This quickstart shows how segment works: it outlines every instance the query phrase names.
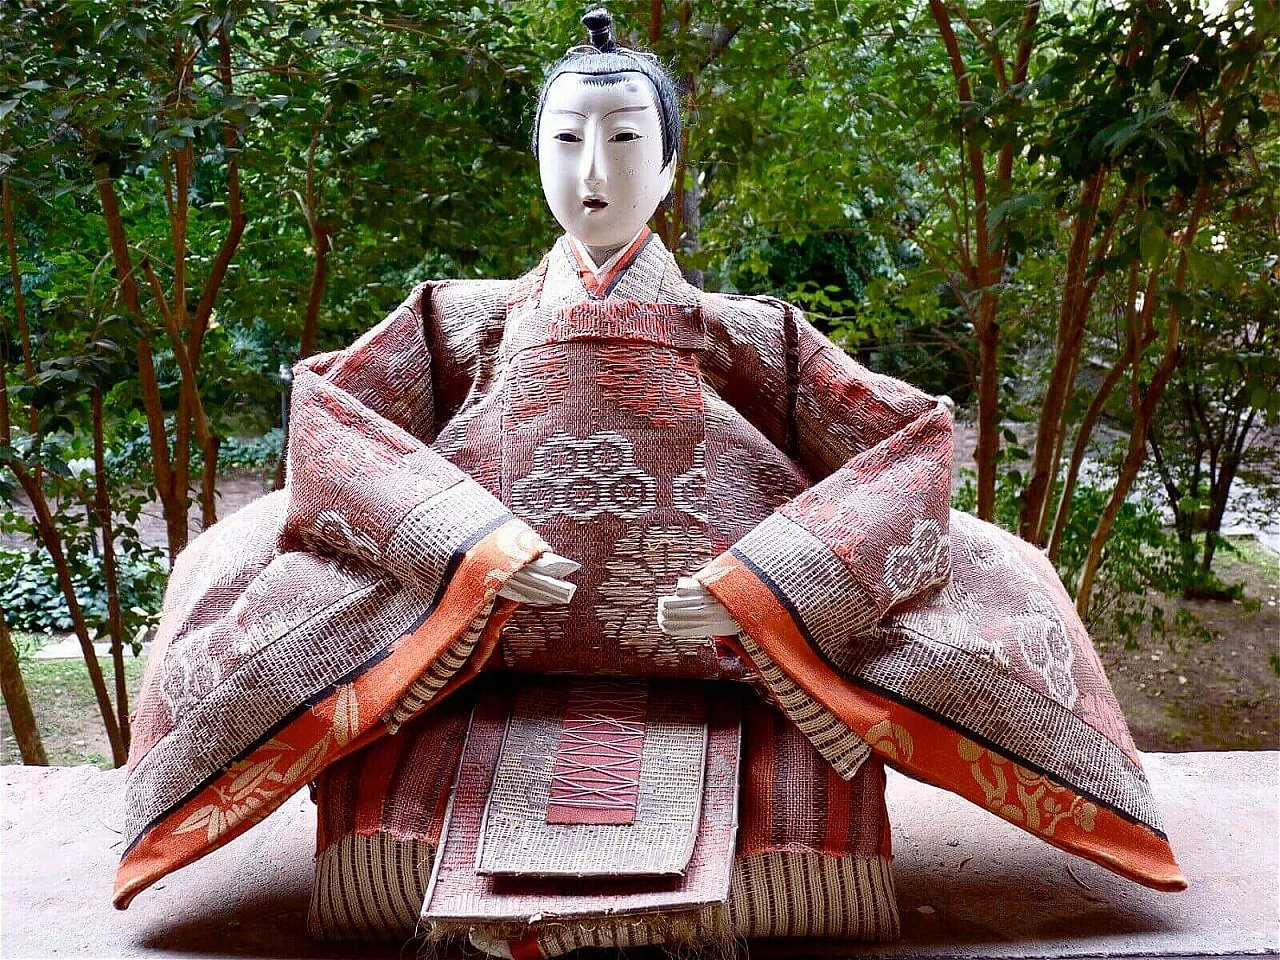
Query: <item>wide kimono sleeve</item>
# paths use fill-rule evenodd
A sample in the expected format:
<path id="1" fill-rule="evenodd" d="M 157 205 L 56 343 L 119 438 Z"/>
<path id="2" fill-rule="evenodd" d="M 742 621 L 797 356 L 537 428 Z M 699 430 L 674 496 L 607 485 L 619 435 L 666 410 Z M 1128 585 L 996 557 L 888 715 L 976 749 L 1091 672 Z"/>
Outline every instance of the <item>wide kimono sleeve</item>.
<path id="1" fill-rule="evenodd" d="M 155 880 L 217 848 L 258 822 L 333 761 L 361 747 L 474 674 L 488 656 L 514 604 L 496 596 L 508 577 L 547 550 L 546 544 L 481 485 L 433 449 L 439 383 L 432 365 L 458 366 L 452 357 L 433 356 L 424 325 L 434 295 L 459 301 L 464 326 L 504 308 L 503 284 L 420 285 L 392 314 L 347 349 L 307 359 L 295 368 L 286 489 L 250 504 L 199 535 L 179 557 L 170 580 L 135 719 L 125 800 L 125 851 L 117 873 L 114 901 L 120 909 Z"/>
<path id="2" fill-rule="evenodd" d="M 845 355 L 776 300 L 755 308 L 759 317 L 782 315 L 774 336 L 736 337 L 737 345 L 787 343 L 786 362 L 771 362 L 761 347 L 754 368 L 738 353 L 733 367 L 757 370 L 757 380 L 789 383 L 784 404 L 769 406 L 778 390 L 750 392 L 725 374 L 725 390 L 816 482 L 756 525 L 696 575 L 743 629 L 725 642 L 755 668 L 780 705 L 839 771 L 853 769 L 859 753 L 850 738 L 910 775 L 954 792 L 1048 842 L 1156 889 L 1177 890 L 1187 885 L 1165 835 L 1136 749 L 1092 643 L 1053 567 L 1041 551 L 989 523 L 950 509 L 951 420 L 936 400 L 892 378 L 875 375 Z"/>
<path id="3" fill-rule="evenodd" d="M 820 630 L 829 624 L 851 643 L 875 627 L 892 607 L 947 582 L 950 560 L 948 541 L 952 444 L 952 416 L 938 400 L 901 381 L 870 372 L 805 321 L 796 316 L 796 366 L 790 402 L 788 438 L 794 460 L 817 482 L 762 521 L 730 549 L 733 561 L 746 567 L 756 579 L 758 592 L 785 596 L 802 621 Z"/>

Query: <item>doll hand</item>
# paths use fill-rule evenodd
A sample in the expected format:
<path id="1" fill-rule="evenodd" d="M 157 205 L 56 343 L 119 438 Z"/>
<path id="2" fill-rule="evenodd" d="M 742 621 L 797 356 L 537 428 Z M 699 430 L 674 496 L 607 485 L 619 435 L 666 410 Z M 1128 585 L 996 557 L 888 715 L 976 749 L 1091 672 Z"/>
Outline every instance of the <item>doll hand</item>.
<path id="1" fill-rule="evenodd" d="M 561 605 L 570 603 L 577 586 L 563 579 L 580 570 L 580 564 L 552 553 L 546 553 L 511 576 L 498 594 L 502 597 L 537 606 Z"/>
<path id="2" fill-rule="evenodd" d="M 702 638 L 716 636 L 735 636 L 742 630 L 725 607 L 712 597 L 701 583 L 692 577 L 682 577 L 678 580 L 676 594 L 660 598 L 658 602 L 658 624 L 663 633 L 676 638 Z"/>

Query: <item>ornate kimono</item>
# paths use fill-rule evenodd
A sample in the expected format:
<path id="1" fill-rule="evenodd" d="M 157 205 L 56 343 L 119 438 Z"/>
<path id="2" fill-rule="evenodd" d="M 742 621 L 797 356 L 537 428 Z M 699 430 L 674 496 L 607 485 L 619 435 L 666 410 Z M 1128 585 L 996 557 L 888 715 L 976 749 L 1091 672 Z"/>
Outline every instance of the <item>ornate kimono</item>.
<path id="1" fill-rule="evenodd" d="M 423 283 L 389 317 L 345 350 L 310 358 L 296 367 L 286 486 L 201 534 L 177 560 L 139 704 L 129 768 L 127 846 L 117 877 L 116 905 L 258 822 L 302 786 L 316 781 L 321 830 L 312 928 L 321 936 L 407 935 L 420 913 L 440 933 L 471 931 L 474 943 L 505 956 L 551 956 L 579 946 L 724 941 L 737 936 L 891 937 L 897 934 L 882 763 L 960 794 L 1049 842 L 1160 890 L 1186 885 L 1162 831 L 1134 745 L 1089 639 L 1050 564 L 1034 547 L 950 507 L 951 420 L 935 398 L 856 364 L 783 301 L 703 293 L 685 282 L 668 250 L 646 229 L 599 278 L 566 237 L 519 280 Z M 657 628 L 656 601 L 694 574 L 743 627 L 739 635 L 705 642 L 667 637 Z M 571 604 L 529 608 L 498 596 L 506 579 L 549 549 L 581 563 Z"/>

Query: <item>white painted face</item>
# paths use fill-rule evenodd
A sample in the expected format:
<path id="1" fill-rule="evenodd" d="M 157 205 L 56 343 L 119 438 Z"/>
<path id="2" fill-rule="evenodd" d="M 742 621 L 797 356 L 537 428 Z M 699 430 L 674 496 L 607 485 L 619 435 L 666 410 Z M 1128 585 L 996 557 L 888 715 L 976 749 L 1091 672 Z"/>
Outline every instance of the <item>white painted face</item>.
<path id="1" fill-rule="evenodd" d="M 625 73 L 623 82 L 592 86 L 582 74 L 563 73 L 552 82 L 545 99 L 538 134 L 538 151 L 541 181 L 549 207 L 564 230 L 589 247 L 608 248 L 626 244 L 651 217 L 672 185 L 676 157 L 663 166 L 661 123 L 654 84 L 641 73 Z"/>

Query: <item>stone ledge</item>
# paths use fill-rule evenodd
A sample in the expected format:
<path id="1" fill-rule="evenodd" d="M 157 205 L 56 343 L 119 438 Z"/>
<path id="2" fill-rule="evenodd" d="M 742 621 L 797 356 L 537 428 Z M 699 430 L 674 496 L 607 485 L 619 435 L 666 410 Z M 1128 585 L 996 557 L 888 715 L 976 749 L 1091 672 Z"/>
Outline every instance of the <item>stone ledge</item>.
<path id="1" fill-rule="evenodd" d="M 1239 956 L 1280 953 L 1280 830 L 1277 819 L 1280 752 L 1147 754 L 1144 761 L 1190 887 L 1182 894 L 1158 894 L 1114 876 L 1095 865 L 1059 852 L 958 798 L 891 773 L 888 790 L 904 936 L 899 943 L 873 947 L 803 944 L 806 956 L 973 957 L 1037 958 Z M 31 768 L 4 766 L 0 812 L 0 955 L 7 957 L 413 957 L 397 945 L 334 945 L 314 943 L 304 933 L 315 825 L 314 807 L 302 793 L 251 832 L 141 894 L 127 912 L 114 911 L 108 899 L 120 842 L 122 772 L 90 768 Z M 752 944 L 751 957 L 795 957 L 799 944 Z"/>

